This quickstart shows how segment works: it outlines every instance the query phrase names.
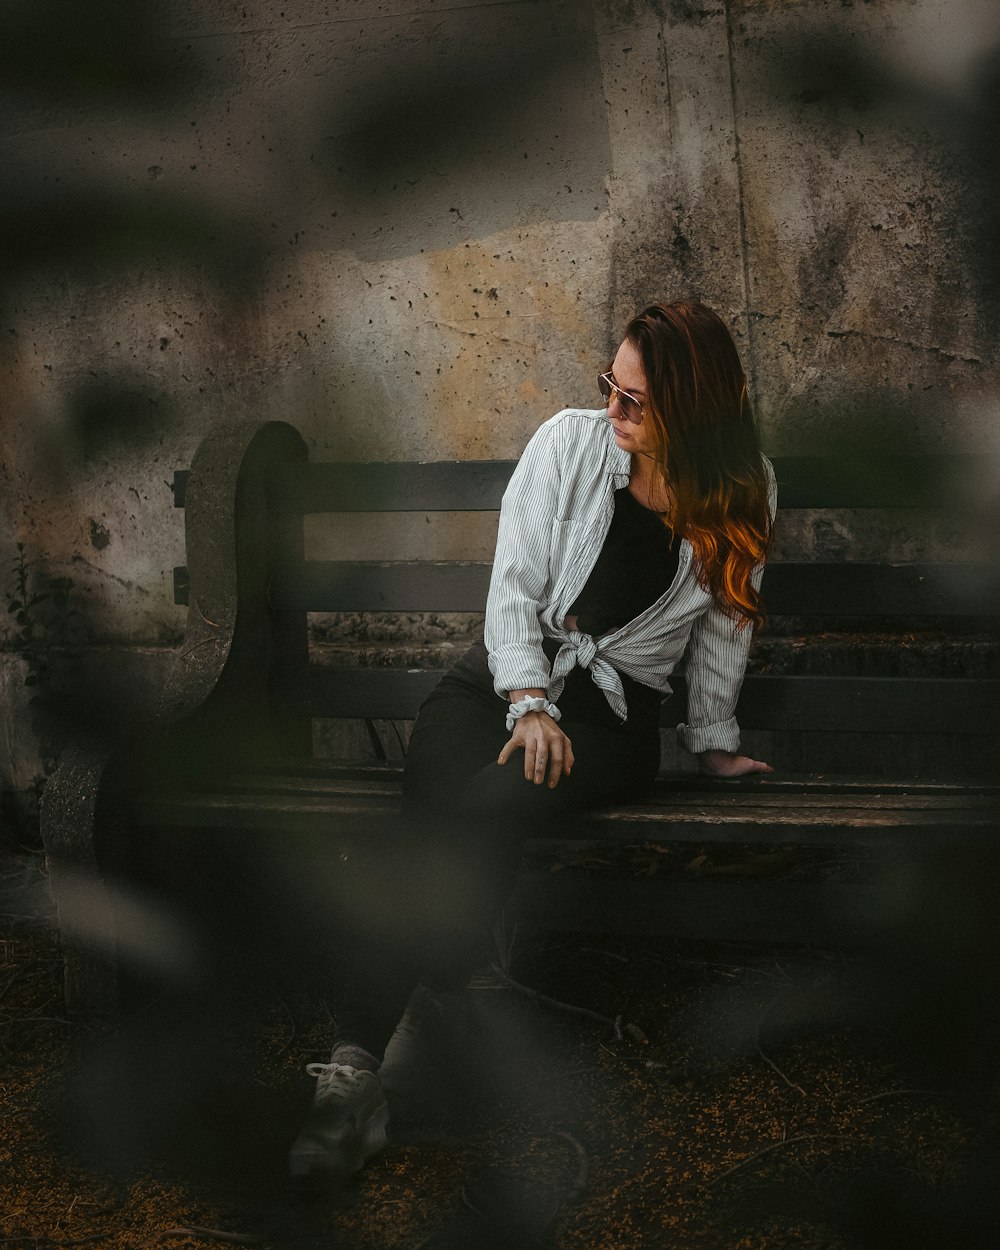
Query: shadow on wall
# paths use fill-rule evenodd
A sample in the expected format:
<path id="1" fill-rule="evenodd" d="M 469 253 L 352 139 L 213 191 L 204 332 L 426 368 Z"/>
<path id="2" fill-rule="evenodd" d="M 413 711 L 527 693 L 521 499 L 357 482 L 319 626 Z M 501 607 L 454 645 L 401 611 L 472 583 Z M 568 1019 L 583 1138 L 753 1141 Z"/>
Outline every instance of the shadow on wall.
<path id="1" fill-rule="evenodd" d="M 0 222 L 6 243 L 1 275 L 8 283 L 56 263 L 97 279 L 155 262 L 198 270 L 234 299 L 251 296 L 265 260 L 309 227 L 321 229 L 324 245 L 383 257 L 453 244 L 469 228 L 479 237 L 523 220 L 591 219 L 604 209 L 603 180 L 610 163 L 610 143 L 599 89 L 599 70 L 590 11 L 551 0 L 537 0 L 520 8 L 515 22 L 503 6 L 473 4 L 453 14 L 448 38 L 414 39 L 410 23 L 360 19 L 348 25 L 355 41 L 348 55 L 340 39 L 320 50 L 322 68 L 292 85 L 292 97 L 269 99 L 275 134 L 267 155 L 253 146 L 257 116 L 233 117 L 228 145 L 249 150 L 247 161 L 261 161 L 261 196 L 253 207 L 210 184 L 165 177 L 156 164 L 145 169 L 141 186 L 133 171 L 117 171 L 96 153 L 75 152 L 72 168 L 53 168 L 45 143 L 26 146 L 0 171 Z M 183 12 L 134 10 L 118 0 L 103 0 L 68 14 L 55 0 L 16 5 L 8 21 L 0 63 L 6 129 L 11 134 L 92 120 L 96 129 L 133 122 L 166 134 L 219 94 L 245 92 L 236 55 L 211 57 L 207 40 L 185 39 L 170 29 L 185 20 Z"/>
<path id="2" fill-rule="evenodd" d="M 315 158 L 323 202 L 329 204 L 333 240 L 365 258 L 386 258 L 453 245 L 465 237 L 481 239 L 506 227 L 538 221 L 590 220 L 606 209 L 604 181 L 611 164 L 610 138 L 600 86 L 600 68 L 589 6 L 545 1 L 515 6 L 469 5 L 466 12 L 452 12 L 448 37 L 419 44 L 405 36 L 372 43 L 369 31 L 352 59 L 350 76 L 330 76 L 327 92 L 317 106 Z"/>
<path id="3" fill-rule="evenodd" d="M 769 50 L 770 76 L 765 79 L 763 106 L 779 116 L 806 106 L 827 117 L 834 131 L 840 126 L 899 121 L 940 154 L 935 158 L 951 173 L 949 184 L 958 198 L 954 242 L 976 284 L 978 305 L 995 329 L 1000 323 L 1000 164 L 997 135 L 1000 131 L 1000 44 L 985 45 L 971 63 L 966 80 L 948 89 L 880 53 L 840 22 L 809 21 L 793 31 L 785 44 Z"/>
<path id="4" fill-rule="evenodd" d="M 0 275 L 8 292 L 12 283 L 52 264 L 71 267 L 101 281 L 111 272 L 129 272 L 154 258 L 202 267 L 224 287 L 236 289 L 254 277 L 255 254 L 247 233 L 247 223 L 235 206 L 163 191 L 151 176 L 149 185 L 137 191 L 131 180 L 82 155 L 73 169 L 55 167 L 45 142 L 23 146 L 21 159 L 6 159 L 0 174 L 0 223 L 5 241 Z M 4 128 L 10 135 L 91 121 L 96 129 L 120 122 L 154 123 L 180 107 L 187 93 L 211 71 L 192 46 L 165 39 L 160 10 L 135 8 L 118 0 L 98 0 L 82 8 L 45 0 L 38 4 L 18 3 L 8 8 L 0 57 Z"/>

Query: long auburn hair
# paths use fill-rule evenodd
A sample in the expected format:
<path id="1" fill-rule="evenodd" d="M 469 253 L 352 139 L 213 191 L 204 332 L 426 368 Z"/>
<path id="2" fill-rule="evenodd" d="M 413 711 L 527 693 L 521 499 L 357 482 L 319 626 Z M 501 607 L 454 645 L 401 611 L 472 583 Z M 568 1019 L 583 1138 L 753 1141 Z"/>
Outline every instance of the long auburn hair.
<path id="1" fill-rule="evenodd" d="M 629 322 L 625 335 L 641 356 L 646 382 L 646 416 L 655 434 L 655 462 L 671 500 L 670 529 L 691 541 L 700 582 L 741 631 L 750 625 L 755 633 L 766 620 L 760 595 L 750 580 L 755 567 L 766 559 L 772 537 L 768 486 L 745 376 L 733 338 L 720 316 L 699 301 L 649 305 Z"/>

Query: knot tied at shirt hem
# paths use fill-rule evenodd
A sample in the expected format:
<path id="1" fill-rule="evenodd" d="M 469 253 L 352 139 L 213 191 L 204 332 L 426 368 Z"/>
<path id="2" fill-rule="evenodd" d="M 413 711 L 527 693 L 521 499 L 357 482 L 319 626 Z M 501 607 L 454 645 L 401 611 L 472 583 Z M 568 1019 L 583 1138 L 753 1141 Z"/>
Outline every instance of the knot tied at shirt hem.
<path id="1" fill-rule="evenodd" d="M 593 681 L 604 693 L 613 712 L 623 723 L 627 718 L 627 707 L 624 690 L 619 673 L 601 654 L 599 644 L 588 634 L 578 631 L 571 631 L 566 642 L 562 644 L 553 662 L 549 687 L 550 698 L 556 700 L 562 692 L 567 677 L 574 667 L 578 666 L 589 670 Z"/>

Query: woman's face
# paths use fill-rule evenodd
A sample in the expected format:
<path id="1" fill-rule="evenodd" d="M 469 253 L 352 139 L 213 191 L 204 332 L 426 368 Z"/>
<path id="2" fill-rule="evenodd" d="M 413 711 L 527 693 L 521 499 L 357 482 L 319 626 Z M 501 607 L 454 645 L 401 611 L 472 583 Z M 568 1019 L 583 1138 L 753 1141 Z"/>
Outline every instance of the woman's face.
<path id="1" fill-rule="evenodd" d="M 616 394 L 608 405 L 608 417 L 614 431 L 617 445 L 623 449 L 636 454 L 651 454 L 656 450 L 652 424 L 653 418 L 649 412 L 645 376 L 639 351 L 630 341 L 625 340 L 619 348 L 610 371 L 616 384 L 637 398 L 647 409 L 642 422 L 638 425 L 625 420 Z"/>

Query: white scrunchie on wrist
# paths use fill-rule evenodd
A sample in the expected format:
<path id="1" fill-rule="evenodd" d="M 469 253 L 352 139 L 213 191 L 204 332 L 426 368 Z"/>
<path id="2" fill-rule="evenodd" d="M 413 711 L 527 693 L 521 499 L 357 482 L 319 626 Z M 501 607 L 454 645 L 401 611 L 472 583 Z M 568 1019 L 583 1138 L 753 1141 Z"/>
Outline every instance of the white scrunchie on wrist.
<path id="1" fill-rule="evenodd" d="M 506 730 L 512 731 L 517 721 L 529 712 L 542 711 L 547 712 L 554 721 L 558 722 L 561 717 L 561 713 L 555 704 L 542 697 L 529 697 L 509 705 L 509 710 L 506 719 Z"/>

